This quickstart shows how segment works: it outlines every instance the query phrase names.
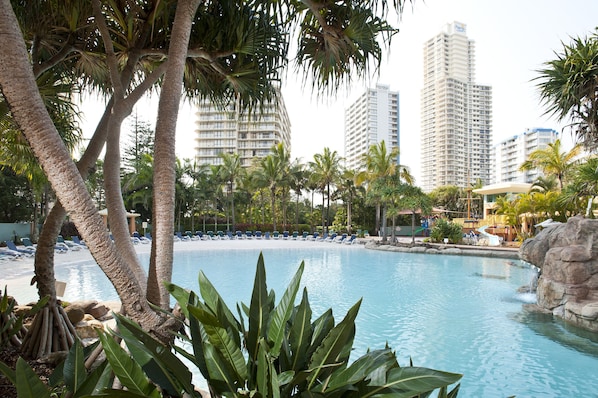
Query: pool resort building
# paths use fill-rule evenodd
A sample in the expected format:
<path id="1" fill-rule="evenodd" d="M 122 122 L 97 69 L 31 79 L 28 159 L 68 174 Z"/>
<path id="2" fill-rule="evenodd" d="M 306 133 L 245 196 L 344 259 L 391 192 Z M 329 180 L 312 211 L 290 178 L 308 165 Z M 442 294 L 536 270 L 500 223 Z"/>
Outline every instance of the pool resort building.
<path id="1" fill-rule="evenodd" d="M 455 22 L 447 25 L 443 31 L 424 44 L 424 81 L 421 93 L 421 184 L 424 191 L 429 192 L 438 187 L 448 185 L 464 187 L 480 178 L 485 185 L 491 181 L 490 175 L 492 140 L 492 87 L 475 83 L 475 43 L 466 36 L 466 24 Z"/>
<path id="2" fill-rule="evenodd" d="M 494 183 L 512 182 L 525 183 L 533 183 L 538 177 L 542 175 L 540 171 L 535 169 L 534 170 L 520 171 L 519 168 L 528 158 L 530 154 L 536 150 L 545 148 L 550 144 L 555 142 L 559 137 L 559 133 L 553 129 L 543 128 L 527 129 L 522 133 L 509 138 L 495 145 L 494 150 L 493 168 L 494 172 L 493 179 Z"/>
<path id="3" fill-rule="evenodd" d="M 235 153 L 239 155 L 242 167 L 247 167 L 251 165 L 254 158 L 261 158 L 266 156 L 270 153 L 273 146 L 282 143 L 288 152 L 291 148 L 291 126 L 283 96 L 279 93 L 278 97 L 274 100 L 264 104 L 260 113 L 256 110 L 252 113 L 240 112 L 239 107 L 234 103 L 222 109 L 208 100 L 201 101 L 196 111 L 196 159 L 198 164 L 217 165 L 222 164 L 222 159 L 218 156 L 222 153 Z"/>
<path id="4" fill-rule="evenodd" d="M 391 91 L 389 85 L 379 85 L 374 88 L 367 89 L 358 99 L 345 109 L 344 135 L 345 164 L 348 169 L 357 170 L 362 169 L 363 157 L 371 146 L 384 141 L 389 152 L 399 145 L 399 92 Z M 397 156 L 397 164 L 399 164 L 399 157 Z"/>

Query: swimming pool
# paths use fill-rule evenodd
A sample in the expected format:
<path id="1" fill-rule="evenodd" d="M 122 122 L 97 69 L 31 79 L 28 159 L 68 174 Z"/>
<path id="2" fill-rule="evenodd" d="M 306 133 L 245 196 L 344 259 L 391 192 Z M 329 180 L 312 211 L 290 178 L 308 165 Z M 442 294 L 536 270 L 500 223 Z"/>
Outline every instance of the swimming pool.
<path id="1" fill-rule="evenodd" d="M 355 359 L 369 348 L 382 348 L 386 342 L 396 351 L 400 365 L 408 365 L 410 357 L 416 366 L 424 366 L 464 374 L 459 397 L 537 397 L 598 396 L 598 338 L 581 334 L 550 318 L 526 314 L 522 310 L 522 304 L 534 298 L 517 292 L 517 288 L 530 282 L 532 271 L 521 264 L 515 266 L 503 259 L 474 257 L 396 253 L 367 250 L 362 247 L 322 244 L 317 248 L 304 248 L 296 241 L 296 247 L 281 249 L 263 249 L 269 288 L 275 290 L 279 298 L 301 261 L 306 261 L 302 284 L 307 287 L 315 318 L 331 306 L 337 323 L 355 302 L 363 297 L 363 302 L 356 322 Z M 239 301 L 249 303 L 259 248 L 229 250 L 225 241 L 220 248 L 200 251 L 176 251 L 173 281 L 177 284 L 198 291 L 197 277 L 201 268 L 232 308 Z M 117 299 L 116 293 L 95 264 L 56 267 L 57 279 L 67 281 L 66 297 L 71 300 L 82 298 Z M 142 260 L 147 262 L 147 254 L 141 254 Z"/>

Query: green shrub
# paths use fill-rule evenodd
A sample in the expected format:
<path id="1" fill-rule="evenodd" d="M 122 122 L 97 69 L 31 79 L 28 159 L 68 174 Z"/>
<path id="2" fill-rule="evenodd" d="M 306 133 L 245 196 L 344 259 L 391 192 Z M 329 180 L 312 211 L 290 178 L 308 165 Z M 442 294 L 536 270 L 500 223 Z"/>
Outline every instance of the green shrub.
<path id="1" fill-rule="evenodd" d="M 462 242 L 463 233 L 463 229 L 461 225 L 441 219 L 435 221 L 433 226 L 431 230 L 430 239 L 432 242 L 439 243 L 444 243 L 444 238 L 448 238 L 449 243 L 456 244 Z"/>

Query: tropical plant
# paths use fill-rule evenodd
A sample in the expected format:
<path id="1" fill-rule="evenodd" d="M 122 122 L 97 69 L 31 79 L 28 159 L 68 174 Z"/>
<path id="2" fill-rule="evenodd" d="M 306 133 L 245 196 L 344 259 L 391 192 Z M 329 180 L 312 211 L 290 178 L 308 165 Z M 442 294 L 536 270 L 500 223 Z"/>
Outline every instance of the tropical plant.
<path id="1" fill-rule="evenodd" d="M 337 151 L 331 151 L 329 147 L 324 148 L 322 153 L 318 153 L 313 156 L 313 160 L 310 164 L 310 169 L 312 174 L 312 178 L 320 189 L 324 195 L 323 200 L 326 199 L 326 207 L 325 220 L 323 219 L 322 227 L 325 232 L 328 232 L 328 227 L 332 220 L 330 218 L 330 209 L 331 187 L 336 184 L 340 176 L 341 171 L 340 168 L 341 158 Z M 324 205 L 321 213 L 324 215 Z"/>
<path id="2" fill-rule="evenodd" d="M 561 140 L 557 139 L 554 143 L 550 143 L 544 148 L 540 148 L 530 153 L 527 160 L 520 166 L 520 171 L 537 169 L 546 175 L 555 175 L 558 181 L 560 190 L 562 190 L 566 179 L 576 163 L 579 155 L 581 153 L 582 147 L 578 145 L 574 146 L 571 150 L 565 152 L 561 150 L 562 146 Z"/>
<path id="3" fill-rule="evenodd" d="M 296 397 L 304 396 L 339 397 L 400 396 L 410 397 L 428 393 L 437 388 L 444 389 L 459 380 L 460 375 L 413 367 L 400 367 L 390 347 L 369 351 L 354 361 L 349 361 L 355 332 L 355 321 L 361 302 L 356 303 L 336 326 L 331 308 L 314 320 L 305 288 L 299 304 L 295 305 L 304 266 L 301 265 L 277 304 L 274 292 L 268 292 L 263 257 L 259 256 L 250 305 L 237 305 L 237 316 L 227 307 L 223 299 L 202 272 L 198 278 L 202 300 L 194 293 L 173 285 L 168 285 L 188 320 L 191 352 L 178 348 L 179 352 L 196 365 L 207 381 L 213 397 L 227 396 Z M 456 395 L 457 387 L 450 393 Z"/>
<path id="4" fill-rule="evenodd" d="M 415 216 L 418 212 L 422 215 L 430 215 L 432 211 L 432 202 L 429 196 L 424 193 L 421 188 L 410 185 L 405 185 L 402 189 L 401 195 L 399 201 L 399 207 L 410 211 L 411 215 L 411 222 L 412 244 L 415 244 L 415 235 L 416 229 L 415 220 Z"/>
<path id="5" fill-rule="evenodd" d="M 556 53 L 557 58 L 545 63 L 545 68 L 538 71 L 539 75 L 535 80 L 539 81 L 537 85 L 543 102 L 547 108 L 547 112 L 556 116 L 560 122 L 568 117 L 571 121 L 571 127 L 576 136 L 586 148 L 593 149 L 598 148 L 598 97 L 596 88 L 598 77 L 598 37 L 596 33 L 589 36 L 573 38 L 570 44 L 563 44 L 562 53 Z"/>
<path id="6" fill-rule="evenodd" d="M 449 243 L 457 244 L 462 241 L 463 235 L 463 229 L 461 225 L 448 221 L 444 219 L 437 219 L 431 229 L 430 238 L 432 242 L 440 243 L 444 242 L 444 239 L 447 238 Z"/>
<path id="7" fill-rule="evenodd" d="M 236 231 L 235 212 L 234 191 L 235 185 L 239 183 L 244 174 L 244 170 L 241 165 L 240 159 L 238 154 L 221 153 L 219 156 L 222 160 L 222 164 L 218 166 L 218 177 L 226 183 L 228 201 L 230 205 L 228 207 L 229 212 L 232 222 L 232 231 Z"/>

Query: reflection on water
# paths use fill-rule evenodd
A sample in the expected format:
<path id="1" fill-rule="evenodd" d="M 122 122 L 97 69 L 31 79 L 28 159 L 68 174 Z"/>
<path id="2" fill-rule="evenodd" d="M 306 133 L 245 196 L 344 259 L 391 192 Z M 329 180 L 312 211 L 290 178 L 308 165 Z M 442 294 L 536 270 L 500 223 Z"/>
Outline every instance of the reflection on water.
<path id="1" fill-rule="evenodd" d="M 598 333 L 593 332 L 581 329 L 566 323 L 550 314 L 522 311 L 517 313 L 509 314 L 509 318 L 528 327 L 540 336 L 547 338 L 561 345 L 575 350 L 581 353 L 590 355 L 598 359 Z"/>
<path id="2" fill-rule="evenodd" d="M 274 290 L 279 298 L 303 259 L 306 264 L 301 286 L 307 289 L 315 318 L 331 307 L 338 323 L 352 305 L 363 297 L 363 301 L 356 323 L 354 358 L 371 349 L 383 348 L 387 342 L 396 352 L 401 365 L 413 364 L 464 374 L 459 397 L 539 397 L 598 396 L 598 380 L 595 376 L 598 368 L 598 342 L 594 339 L 572 331 L 562 323 L 522 311 L 522 304 L 536 301 L 533 294 L 517 292 L 521 286 L 529 285 L 536 271 L 521 263 L 501 259 L 383 252 L 366 250 L 361 247 L 323 244 L 321 249 L 301 249 L 301 241 L 294 249 L 263 250 L 267 274 L 268 288 Z M 226 250 L 224 241 L 224 249 L 195 252 L 176 252 L 172 282 L 199 292 L 197 278 L 200 269 L 204 272 L 232 308 L 239 302 L 249 303 L 259 250 Z M 56 269 L 57 279 L 68 281 L 66 298 L 70 300 L 83 299 L 114 299 L 117 294 L 96 265 L 71 266 Z"/>

